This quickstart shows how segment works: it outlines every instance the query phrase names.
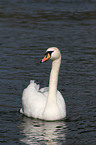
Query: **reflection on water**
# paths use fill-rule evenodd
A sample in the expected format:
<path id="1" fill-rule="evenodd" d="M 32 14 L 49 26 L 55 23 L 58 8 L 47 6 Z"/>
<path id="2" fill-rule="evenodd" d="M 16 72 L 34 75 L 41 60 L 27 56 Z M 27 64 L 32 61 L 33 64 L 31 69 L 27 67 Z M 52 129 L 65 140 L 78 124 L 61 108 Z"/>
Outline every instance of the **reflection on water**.
<path id="1" fill-rule="evenodd" d="M 67 128 L 66 130 L 66 125 L 64 121 L 48 122 L 40 120 L 32 119 L 28 118 L 24 116 L 23 115 L 24 119 L 23 117 L 22 122 L 20 125 L 20 128 L 23 135 L 24 133 L 24 138 L 20 139 L 21 142 L 31 145 L 32 144 L 39 144 L 37 143 L 41 144 L 43 143 L 44 145 L 44 143 L 48 145 L 52 145 L 56 144 L 54 145 L 58 144 L 58 140 L 62 140 L 63 138 L 63 144 L 66 140 L 66 132 Z"/>

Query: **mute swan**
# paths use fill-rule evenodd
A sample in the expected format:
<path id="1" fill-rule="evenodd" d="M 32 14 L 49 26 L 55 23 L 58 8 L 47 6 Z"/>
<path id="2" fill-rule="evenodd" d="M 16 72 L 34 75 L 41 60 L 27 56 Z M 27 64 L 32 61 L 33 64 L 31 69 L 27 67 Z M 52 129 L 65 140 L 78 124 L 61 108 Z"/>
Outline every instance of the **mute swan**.
<path id="1" fill-rule="evenodd" d="M 59 70 L 61 62 L 61 54 L 58 48 L 54 47 L 49 47 L 51 48 L 48 48 L 45 54 L 45 57 L 40 61 L 43 62 L 44 62 L 51 58 L 52 62 L 52 67 L 50 75 L 49 84 L 49 88 L 47 87 L 40 89 L 39 90 L 39 85 L 37 85 L 34 81 L 30 81 L 30 83 L 27 88 L 24 89 L 22 96 L 22 108 L 20 109 L 20 113 L 22 113 L 27 116 L 30 117 L 46 120 L 51 121 L 58 120 L 62 119 L 66 117 L 66 109 L 65 102 L 62 95 L 61 94 L 57 89 L 58 78 Z"/>

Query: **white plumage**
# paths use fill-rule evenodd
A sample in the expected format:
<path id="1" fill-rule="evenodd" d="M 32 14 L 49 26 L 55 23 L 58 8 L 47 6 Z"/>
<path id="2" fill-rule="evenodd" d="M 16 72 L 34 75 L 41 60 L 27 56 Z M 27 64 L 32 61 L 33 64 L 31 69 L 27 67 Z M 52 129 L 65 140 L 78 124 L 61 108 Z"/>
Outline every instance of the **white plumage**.
<path id="1" fill-rule="evenodd" d="M 58 77 L 59 70 L 61 62 L 61 55 L 59 49 L 55 47 L 52 47 L 47 49 L 45 57 L 42 59 L 42 63 L 43 62 L 50 58 L 52 61 L 52 67 L 50 75 L 49 84 L 49 88 L 47 87 L 39 89 L 39 85 L 38 85 L 33 81 L 31 79 L 30 83 L 27 88 L 24 89 L 22 96 L 22 108 L 20 109 L 20 113 L 22 113 L 29 117 L 30 117 L 47 120 L 51 121 L 55 120 L 59 120 L 65 118 L 66 116 L 66 109 L 65 102 L 62 95 L 61 94 L 57 89 Z"/>

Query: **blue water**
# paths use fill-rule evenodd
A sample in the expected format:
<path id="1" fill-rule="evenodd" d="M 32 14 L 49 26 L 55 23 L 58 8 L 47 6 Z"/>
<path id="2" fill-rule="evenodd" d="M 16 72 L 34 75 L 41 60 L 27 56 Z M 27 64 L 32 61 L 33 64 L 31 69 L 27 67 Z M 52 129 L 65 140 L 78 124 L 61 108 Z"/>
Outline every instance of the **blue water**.
<path id="1" fill-rule="evenodd" d="M 0 144 L 9 145 L 14 144 L 27 145 L 35 145 L 39 144 L 44 145 L 96 145 L 96 1 L 94 0 L 62 0 L 58 1 L 56 0 L 28 1 L 24 0 L 20 1 L 16 0 L 2 0 L 0 3 L 0 48 L 0 81 L 1 85 L 0 94 Z M 44 54 L 46 49 L 51 46 L 55 46 L 59 48 L 61 52 L 62 56 L 62 62 L 59 77 L 59 81 L 58 88 L 63 95 L 66 103 L 67 111 L 67 116 L 66 120 L 53 122 L 48 122 L 27 117 L 23 116 L 19 113 L 22 103 L 21 101 L 23 89 L 28 85 L 30 80 L 34 79 L 41 87 L 48 86 L 48 82 L 51 65 L 51 62 L 49 61 L 43 64 L 39 63 Z"/>

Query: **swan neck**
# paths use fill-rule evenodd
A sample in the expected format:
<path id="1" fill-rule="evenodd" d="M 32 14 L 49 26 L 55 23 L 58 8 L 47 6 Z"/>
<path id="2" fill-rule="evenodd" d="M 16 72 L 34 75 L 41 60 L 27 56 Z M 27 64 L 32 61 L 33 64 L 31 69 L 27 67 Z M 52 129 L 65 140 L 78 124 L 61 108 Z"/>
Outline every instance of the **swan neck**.
<path id="1" fill-rule="evenodd" d="M 50 75 L 49 84 L 49 92 L 48 99 L 51 101 L 56 101 L 57 88 L 58 80 L 58 76 L 61 62 L 61 56 L 59 59 L 55 60 L 52 61 L 52 67 Z"/>

